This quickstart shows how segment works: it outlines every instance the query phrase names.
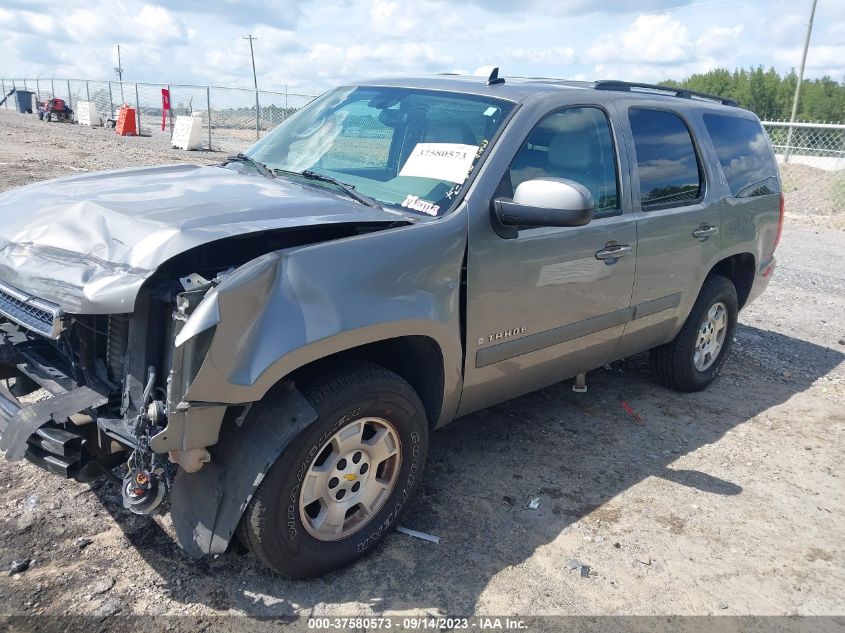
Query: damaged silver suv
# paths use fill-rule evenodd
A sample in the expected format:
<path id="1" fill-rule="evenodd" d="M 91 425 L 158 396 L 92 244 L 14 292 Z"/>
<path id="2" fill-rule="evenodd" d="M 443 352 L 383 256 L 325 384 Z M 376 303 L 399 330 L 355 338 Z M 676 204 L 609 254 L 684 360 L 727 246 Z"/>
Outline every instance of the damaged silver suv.
<path id="1" fill-rule="evenodd" d="M 0 447 L 8 460 L 27 459 L 62 476 L 85 482 L 122 466 L 124 505 L 140 515 L 169 507 L 180 543 L 193 557 L 223 552 L 237 538 L 268 566 L 294 577 L 314 577 L 372 551 L 394 526 L 421 479 L 431 431 L 455 418 L 648 349 L 657 379 L 682 392 L 703 389 L 716 377 L 730 347 L 738 311 L 766 288 L 784 215 L 778 172 L 767 138 L 756 116 L 719 97 L 625 82 L 575 82 L 499 78 L 495 72 L 488 80 L 465 77 L 384 80 L 344 86 L 314 101 L 242 154 L 214 166 L 181 165 L 92 173 L 26 186 L 0 195 Z M 50 397 L 25 398 L 41 389 Z"/>

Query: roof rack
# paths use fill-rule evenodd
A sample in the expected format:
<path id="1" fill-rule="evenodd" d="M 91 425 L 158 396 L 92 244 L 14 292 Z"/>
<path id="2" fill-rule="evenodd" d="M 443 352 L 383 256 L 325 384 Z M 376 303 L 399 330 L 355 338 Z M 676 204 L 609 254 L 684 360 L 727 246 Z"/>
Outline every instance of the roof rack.
<path id="1" fill-rule="evenodd" d="M 618 80 L 602 80 L 594 82 L 593 88 L 601 90 L 622 91 L 632 92 L 641 91 L 656 91 L 669 94 L 676 97 L 690 99 L 694 98 L 716 102 L 724 105 L 738 107 L 739 103 L 736 100 L 706 93 L 694 91 L 683 88 L 676 88 L 652 84 L 622 81 Z"/>

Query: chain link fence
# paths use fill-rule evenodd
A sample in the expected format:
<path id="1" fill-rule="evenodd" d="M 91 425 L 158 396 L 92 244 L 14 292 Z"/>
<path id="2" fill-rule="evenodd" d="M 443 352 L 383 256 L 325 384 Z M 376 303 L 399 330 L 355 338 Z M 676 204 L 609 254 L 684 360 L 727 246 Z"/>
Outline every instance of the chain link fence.
<path id="1" fill-rule="evenodd" d="M 787 122 L 765 121 L 763 125 L 768 134 L 778 159 L 784 162 L 800 163 L 828 170 L 845 169 L 845 125 L 838 124 L 799 122 L 793 123 Z"/>
<path id="2" fill-rule="evenodd" d="M 120 106 L 125 104 L 135 108 L 139 134 L 167 139 L 171 138 L 176 116 L 185 115 L 201 117 L 206 149 L 234 151 L 255 140 L 263 133 L 273 128 L 316 97 L 310 95 L 213 86 L 103 81 L 76 79 L 23 79 L 0 79 L 0 87 L 4 96 L 13 90 L 31 92 L 33 102 L 28 109 L 36 113 L 36 103 L 55 98 L 61 98 L 76 112 L 80 101 L 95 101 L 99 115 L 105 119 L 115 120 Z M 162 89 L 169 89 L 171 110 L 164 112 L 162 106 Z M 19 108 L 14 93 L 5 101 L 4 108 L 9 109 Z"/>
<path id="3" fill-rule="evenodd" d="M 120 104 L 127 104 L 136 109 L 140 134 L 170 139 L 175 116 L 192 115 L 201 117 L 206 148 L 232 152 L 243 147 L 280 123 L 316 97 L 310 95 L 213 86 L 102 81 L 74 79 L 0 79 L 0 87 L 4 96 L 13 89 L 33 92 L 33 101 L 44 101 L 54 97 L 62 99 L 76 111 L 79 101 L 95 101 L 99 115 L 109 119 L 116 119 Z M 801 163 L 825 169 L 845 169 L 845 125 L 820 123 L 765 121 L 764 126 L 780 161 Z M 162 131 L 162 89 L 169 89 L 171 110 L 166 113 Z M 8 109 L 17 108 L 17 102 L 12 94 L 3 106 Z M 36 112 L 34 102 L 30 110 Z"/>

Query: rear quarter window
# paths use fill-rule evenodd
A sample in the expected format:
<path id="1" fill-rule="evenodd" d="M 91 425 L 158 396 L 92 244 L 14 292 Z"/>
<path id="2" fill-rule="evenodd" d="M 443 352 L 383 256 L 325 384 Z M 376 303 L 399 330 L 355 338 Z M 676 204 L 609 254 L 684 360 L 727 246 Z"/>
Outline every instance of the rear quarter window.
<path id="1" fill-rule="evenodd" d="M 771 194 L 780 192 L 777 166 L 764 129 L 758 121 L 734 116 L 715 114 L 704 114 L 703 119 L 707 130 L 712 140 L 730 191 L 733 197 L 741 198 Z"/>

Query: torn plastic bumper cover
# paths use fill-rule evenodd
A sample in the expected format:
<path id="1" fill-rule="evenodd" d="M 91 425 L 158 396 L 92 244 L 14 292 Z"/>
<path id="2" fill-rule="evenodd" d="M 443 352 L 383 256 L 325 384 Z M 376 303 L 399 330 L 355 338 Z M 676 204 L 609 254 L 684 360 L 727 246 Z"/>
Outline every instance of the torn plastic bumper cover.
<path id="1" fill-rule="evenodd" d="M 82 386 L 67 392 L 23 407 L 4 385 L 0 382 L 0 451 L 4 451 L 7 461 L 17 461 L 24 457 L 28 448 L 28 438 L 42 426 L 53 420 L 64 420 L 69 416 L 89 408 L 94 408 L 104 404 L 109 400 L 106 396 L 86 386 Z"/>
<path id="2" fill-rule="evenodd" d="M 218 443 L 210 447 L 211 459 L 199 472 L 189 474 L 181 470 L 175 480 L 171 496 L 171 516 L 178 539 L 183 548 L 191 557 L 198 558 L 204 555 L 225 552 L 245 509 L 267 472 L 291 440 L 301 431 L 317 419 L 318 414 L 292 383 L 278 386 L 287 390 L 281 397 L 279 411 L 284 411 L 283 417 L 273 419 L 272 424 L 266 424 L 257 416 L 246 416 L 240 428 L 236 423 L 224 425 Z"/>

